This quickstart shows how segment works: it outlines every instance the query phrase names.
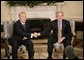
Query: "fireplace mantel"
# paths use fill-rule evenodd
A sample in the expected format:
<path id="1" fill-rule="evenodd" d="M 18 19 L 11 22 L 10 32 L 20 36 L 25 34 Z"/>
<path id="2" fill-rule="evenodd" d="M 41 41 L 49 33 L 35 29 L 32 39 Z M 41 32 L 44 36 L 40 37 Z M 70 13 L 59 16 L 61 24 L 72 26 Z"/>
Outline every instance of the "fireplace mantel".
<path id="1" fill-rule="evenodd" d="M 10 7 L 10 12 L 11 16 L 10 14 L 11 21 L 14 20 L 18 20 L 18 14 L 21 12 L 26 12 L 27 18 L 50 18 L 52 20 L 56 19 L 55 13 L 57 12 L 55 11 L 61 11 L 62 9 L 62 7 L 64 3 L 56 3 L 52 5 L 51 3 L 51 5 L 47 5 L 45 2 L 44 4 L 36 6 L 32 8 L 31 8 L 28 6 L 18 6 Z"/>

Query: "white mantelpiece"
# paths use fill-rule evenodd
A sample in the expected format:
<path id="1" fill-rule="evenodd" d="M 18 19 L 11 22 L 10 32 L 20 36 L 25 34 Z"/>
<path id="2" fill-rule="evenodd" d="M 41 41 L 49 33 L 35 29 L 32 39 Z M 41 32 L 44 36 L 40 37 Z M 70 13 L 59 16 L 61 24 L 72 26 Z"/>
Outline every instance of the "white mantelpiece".
<path id="1" fill-rule="evenodd" d="M 31 8 L 28 6 L 20 6 L 10 7 L 10 12 L 11 16 L 10 14 L 11 20 L 18 20 L 18 14 L 21 12 L 26 12 L 27 18 L 50 18 L 52 20 L 56 19 L 56 14 L 55 16 L 56 11 L 61 11 L 62 9 L 62 7 L 64 3 L 55 3 L 53 6 L 52 4 L 48 6 L 48 5 L 45 4 L 47 3 L 40 5 L 39 6 L 35 6 L 32 8 Z"/>

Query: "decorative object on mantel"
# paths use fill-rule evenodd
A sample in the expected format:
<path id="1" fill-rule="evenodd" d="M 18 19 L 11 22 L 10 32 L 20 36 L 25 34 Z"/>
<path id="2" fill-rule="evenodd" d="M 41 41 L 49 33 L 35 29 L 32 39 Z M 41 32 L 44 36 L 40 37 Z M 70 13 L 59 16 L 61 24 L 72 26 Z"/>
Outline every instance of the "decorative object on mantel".
<path id="1" fill-rule="evenodd" d="M 53 4 L 59 2 L 65 2 L 63 1 L 7 1 L 7 4 L 9 4 L 9 6 L 29 6 L 30 8 L 36 6 L 34 5 L 44 4 L 42 3 L 47 3 L 47 5 Z"/>

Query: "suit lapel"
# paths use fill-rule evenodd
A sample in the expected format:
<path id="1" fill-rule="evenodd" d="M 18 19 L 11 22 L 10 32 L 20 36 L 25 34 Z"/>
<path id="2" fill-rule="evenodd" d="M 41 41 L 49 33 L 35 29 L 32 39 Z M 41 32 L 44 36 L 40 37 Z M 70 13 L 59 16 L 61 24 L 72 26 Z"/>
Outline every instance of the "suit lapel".
<path id="1" fill-rule="evenodd" d="M 57 32 L 58 35 L 58 20 L 56 20 Z"/>
<path id="2" fill-rule="evenodd" d="M 25 31 L 27 31 L 28 27 L 27 28 L 28 25 L 26 20 L 25 25 Z"/>
<path id="3" fill-rule="evenodd" d="M 27 32 L 29 28 L 29 24 L 27 20 L 25 23 L 25 31 Z"/>
<path id="4" fill-rule="evenodd" d="M 62 34 L 65 29 L 65 25 L 66 27 L 65 23 L 64 19 L 63 21 L 62 19 Z"/>

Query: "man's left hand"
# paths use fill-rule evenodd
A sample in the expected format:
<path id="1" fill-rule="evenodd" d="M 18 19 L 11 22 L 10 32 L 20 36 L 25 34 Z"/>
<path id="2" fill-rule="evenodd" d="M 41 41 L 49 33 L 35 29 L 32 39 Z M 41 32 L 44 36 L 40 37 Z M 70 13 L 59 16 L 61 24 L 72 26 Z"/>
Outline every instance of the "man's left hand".
<path id="1" fill-rule="evenodd" d="M 25 37 L 22 39 L 25 40 L 29 38 Z"/>
<path id="2" fill-rule="evenodd" d="M 65 39 L 62 38 L 58 40 L 58 43 L 60 43 Z"/>

